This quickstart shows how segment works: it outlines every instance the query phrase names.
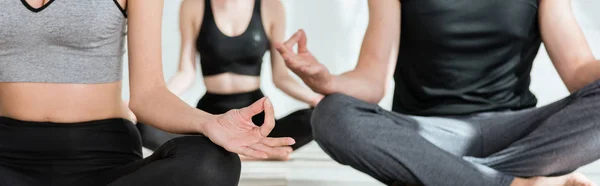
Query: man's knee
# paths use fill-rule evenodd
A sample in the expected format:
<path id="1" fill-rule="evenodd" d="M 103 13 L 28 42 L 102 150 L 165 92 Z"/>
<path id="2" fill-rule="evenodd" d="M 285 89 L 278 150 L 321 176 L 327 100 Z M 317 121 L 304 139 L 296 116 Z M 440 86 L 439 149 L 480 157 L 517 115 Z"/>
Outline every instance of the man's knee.
<path id="1" fill-rule="evenodd" d="M 363 125 L 364 117 L 368 117 L 366 113 L 371 113 L 379 108 L 378 106 L 369 104 L 367 103 L 343 94 L 332 94 L 323 99 L 314 110 L 311 122 L 313 130 L 313 135 L 317 143 L 326 151 L 331 155 L 334 153 L 346 153 L 352 149 L 352 144 L 358 144 L 363 143 L 359 140 L 363 134 L 361 128 L 366 126 Z"/>
<path id="2" fill-rule="evenodd" d="M 325 97 L 321 100 L 315 108 L 313 115 L 315 112 L 320 113 L 327 113 L 339 111 L 341 108 L 350 103 L 351 103 L 353 98 L 349 96 L 343 94 L 335 93 L 337 94 L 332 94 Z"/>
<path id="3" fill-rule="evenodd" d="M 339 134 L 345 131 L 343 128 L 347 127 L 350 114 L 350 110 L 352 110 L 353 104 L 350 97 L 342 94 L 334 94 L 326 96 L 318 105 L 313 112 L 311 120 L 312 127 L 314 136 L 316 141 L 326 140 Z"/>

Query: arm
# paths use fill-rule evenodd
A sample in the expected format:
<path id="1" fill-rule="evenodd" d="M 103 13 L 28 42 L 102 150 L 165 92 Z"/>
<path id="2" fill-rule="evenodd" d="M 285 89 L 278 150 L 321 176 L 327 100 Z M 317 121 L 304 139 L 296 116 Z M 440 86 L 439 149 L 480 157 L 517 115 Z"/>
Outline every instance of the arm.
<path id="1" fill-rule="evenodd" d="M 141 122 L 172 133 L 202 133 L 215 143 L 232 152 L 258 158 L 268 158 L 268 154 L 278 154 L 278 156 L 284 156 L 290 152 L 286 149 L 280 147 L 294 144 L 293 138 L 271 138 L 267 137 L 274 126 L 273 108 L 269 101 L 264 98 L 248 107 L 229 111 L 222 115 L 212 115 L 189 106 L 168 90 L 163 79 L 161 57 L 161 28 L 163 1 L 129 0 L 128 5 L 128 40 L 129 54 L 130 88 L 131 96 L 130 107 Z M 260 127 L 256 126 L 250 118 L 255 115 L 265 110 L 265 123 Z"/>
<path id="2" fill-rule="evenodd" d="M 540 4 L 539 12 L 542 37 L 549 55 L 561 78 L 570 92 L 574 92 L 582 88 L 588 84 L 600 79 L 600 61 L 595 59 L 588 44 L 584 35 L 573 14 L 570 0 L 542 0 Z"/>
<path id="3" fill-rule="evenodd" d="M 181 42 L 180 61 L 178 70 L 174 76 L 169 80 L 167 86 L 171 92 L 172 92 L 176 95 L 181 95 L 194 85 L 196 77 L 196 69 L 195 65 L 196 59 L 196 53 L 195 38 L 197 37 L 198 29 L 201 24 L 197 24 L 197 20 L 202 21 L 202 18 L 197 19 L 195 15 L 203 15 L 203 11 L 197 12 L 200 10 L 204 10 L 204 1 L 187 0 L 182 2 L 180 9 L 180 24 Z"/>
<path id="4" fill-rule="evenodd" d="M 203 133 L 203 126 L 214 116 L 212 115 L 190 107 L 167 89 L 163 77 L 162 69 L 161 38 L 162 15 L 163 1 L 129 0 L 128 5 L 128 38 L 130 77 L 130 89 L 131 95 L 130 106 L 131 110 L 135 113 L 139 121 L 153 126 L 165 131 L 173 133 L 194 133 L 198 132 Z"/>
<path id="5" fill-rule="evenodd" d="M 383 97 L 385 93 L 386 83 L 390 79 L 396 63 L 395 59 L 398 51 L 400 35 L 400 2 L 397 0 L 369 0 L 369 23 L 361 48 L 359 59 L 356 68 L 353 70 L 337 76 L 330 75 L 326 68 L 315 59 L 306 47 L 307 38 L 302 30 L 298 32 L 283 44 L 278 44 L 277 49 L 282 55 L 287 65 L 292 71 L 300 76 L 306 84 L 316 92 L 327 95 L 334 93 L 343 93 L 371 103 L 378 103 Z M 298 45 L 298 54 L 294 54 L 292 47 L 297 43 Z"/>
<path id="6" fill-rule="evenodd" d="M 384 97 L 386 84 L 393 75 L 397 57 L 400 37 L 400 2 L 396 0 L 369 0 L 369 22 L 365 36 L 362 45 L 357 65 L 355 69 L 338 76 L 334 76 L 332 85 L 335 92 L 343 93 L 374 104 L 378 103 Z"/>
<path id="7" fill-rule="evenodd" d="M 314 92 L 305 86 L 296 81 L 289 73 L 289 69 L 285 65 L 280 53 L 276 52 L 275 46 L 272 46 L 271 51 L 272 77 L 274 85 L 288 95 L 296 99 L 306 103 L 314 107 L 323 97 L 323 96 Z M 284 37 L 286 21 L 284 8 L 281 2 L 278 0 L 276 1 L 266 1 L 268 8 L 262 10 L 268 10 L 272 12 L 270 17 L 273 19 L 270 29 L 270 41 L 275 42 L 282 42 Z"/>

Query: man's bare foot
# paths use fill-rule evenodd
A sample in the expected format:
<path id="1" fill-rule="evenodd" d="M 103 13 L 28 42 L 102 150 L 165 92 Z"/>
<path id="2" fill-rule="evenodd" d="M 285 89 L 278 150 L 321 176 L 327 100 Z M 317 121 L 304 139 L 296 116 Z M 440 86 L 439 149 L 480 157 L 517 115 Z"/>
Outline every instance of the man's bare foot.
<path id="1" fill-rule="evenodd" d="M 582 174 L 580 173 L 572 173 L 567 175 L 555 177 L 537 177 L 526 179 L 520 178 L 516 178 L 510 186 L 598 186 L 595 184 Z"/>
<path id="2" fill-rule="evenodd" d="M 281 157 L 270 157 L 266 159 L 261 159 L 249 157 L 241 155 L 239 155 L 241 161 L 287 161 L 291 158 L 289 156 Z"/>

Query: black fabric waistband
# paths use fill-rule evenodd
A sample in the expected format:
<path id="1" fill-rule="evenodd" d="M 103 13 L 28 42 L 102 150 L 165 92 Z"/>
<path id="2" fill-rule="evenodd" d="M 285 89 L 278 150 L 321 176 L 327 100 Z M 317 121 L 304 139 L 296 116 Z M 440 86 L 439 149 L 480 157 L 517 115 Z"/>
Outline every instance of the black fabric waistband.
<path id="1" fill-rule="evenodd" d="M 218 100 L 247 100 L 251 99 L 252 100 L 256 99 L 257 100 L 263 97 L 264 96 L 261 90 L 262 89 L 257 89 L 257 90 L 246 92 L 231 94 L 221 94 L 206 92 L 204 96 L 203 95 L 203 99 Z M 255 98 L 259 97 L 258 98 L 258 99 Z"/>
<path id="2" fill-rule="evenodd" d="M 203 110 L 212 114 L 221 114 L 226 112 L 232 109 L 239 109 L 250 105 L 264 96 L 261 90 L 259 89 L 249 92 L 240 93 L 232 94 L 218 94 L 207 92 L 205 94 L 199 101 L 196 108 Z"/>
<path id="3" fill-rule="evenodd" d="M 0 117 L 0 162 L 17 164 L 28 163 L 34 164 L 39 163 L 48 164 L 59 163 L 67 163 L 73 160 L 90 160 L 84 162 L 97 164 L 108 163 L 100 161 L 107 161 L 118 164 L 130 162 L 142 158 L 141 145 L 141 138 L 139 133 L 132 122 L 125 119 L 109 119 L 72 123 L 35 122 L 31 121 L 23 121 L 5 117 Z"/>

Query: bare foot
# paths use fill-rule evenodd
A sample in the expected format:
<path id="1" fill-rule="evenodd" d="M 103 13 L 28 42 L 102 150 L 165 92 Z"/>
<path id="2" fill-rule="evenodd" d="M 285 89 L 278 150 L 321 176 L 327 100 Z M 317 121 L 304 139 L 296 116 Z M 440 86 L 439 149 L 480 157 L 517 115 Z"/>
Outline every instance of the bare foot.
<path id="1" fill-rule="evenodd" d="M 513 182 L 512 186 L 598 186 L 591 181 L 582 174 L 580 173 L 572 173 L 567 175 L 555 177 L 536 177 L 528 179 L 524 179 L 518 178 Z"/>

